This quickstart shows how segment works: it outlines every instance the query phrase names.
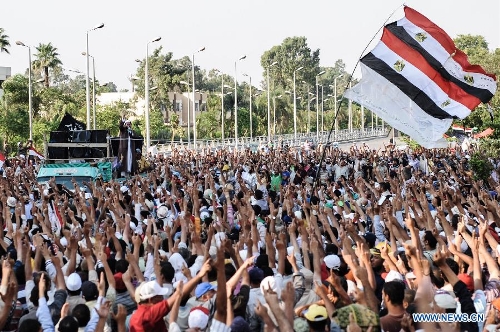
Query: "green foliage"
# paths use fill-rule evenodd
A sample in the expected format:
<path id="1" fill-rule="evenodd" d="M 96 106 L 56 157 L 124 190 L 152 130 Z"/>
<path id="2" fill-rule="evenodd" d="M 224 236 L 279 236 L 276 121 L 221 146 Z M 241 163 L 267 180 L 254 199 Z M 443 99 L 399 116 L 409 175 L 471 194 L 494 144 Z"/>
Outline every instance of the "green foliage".
<path id="1" fill-rule="evenodd" d="M 498 139 L 494 139 L 488 138 L 486 139 L 482 139 L 479 144 L 480 144 L 480 150 L 486 157 L 493 158 L 497 158 L 499 157 L 500 145 L 500 140 Z"/>
<path id="2" fill-rule="evenodd" d="M 107 129 L 112 137 L 115 137 L 119 135 L 119 119 L 121 119 L 123 110 L 120 105 L 114 104 L 115 105 L 98 106 L 96 113 L 96 128 L 103 129 Z"/>
<path id="3" fill-rule="evenodd" d="M 493 165 L 488 159 L 488 158 L 483 152 L 477 152 L 472 155 L 470 160 L 470 164 L 473 174 L 475 180 L 483 180 L 486 184 L 491 174 L 493 169 Z"/>
<path id="4" fill-rule="evenodd" d="M 218 111 L 215 109 L 208 110 L 210 111 L 203 112 L 197 116 L 196 120 L 197 130 L 197 137 L 209 138 L 210 139 L 217 138 L 221 138 L 221 127 L 220 116 L 221 118 L 220 110 Z M 229 125 L 227 122 L 225 126 Z"/>
<path id="5" fill-rule="evenodd" d="M 35 55 L 36 60 L 33 61 L 33 69 L 39 73 L 43 72 L 44 76 L 44 83 L 45 87 L 49 87 L 49 69 L 53 70 L 55 68 L 63 64 L 59 57 L 59 53 L 57 53 L 57 48 L 55 47 L 49 42 L 48 44 L 44 44 L 40 43 L 36 48 L 37 53 Z"/>
<path id="6" fill-rule="evenodd" d="M 414 140 L 410 138 L 410 136 L 405 135 L 401 135 L 400 139 L 407 145 L 410 149 L 415 150 L 420 148 L 420 145 Z"/>
<path id="7" fill-rule="evenodd" d="M 5 34 L 5 30 L 2 28 L 0 28 L 0 52 L 4 52 L 5 53 L 10 54 L 8 47 L 10 47 L 9 36 Z"/>
<path id="8" fill-rule="evenodd" d="M 286 80 L 293 77 L 293 73 L 300 67 L 304 68 L 296 73 L 296 82 L 305 81 L 312 86 L 315 82 L 315 75 L 319 73 L 320 49 L 312 51 L 307 44 L 307 37 L 286 37 L 280 45 L 274 46 L 269 50 L 264 53 L 261 57 L 261 64 L 264 70 L 263 77 L 267 77 L 267 67 L 276 62 L 278 63 L 269 69 L 270 75 L 275 85 L 290 91 L 293 89 L 293 82 Z"/>
<path id="9" fill-rule="evenodd" d="M 180 60 L 172 60 L 173 54 L 170 52 L 162 55 L 162 46 L 152 52 L 148 59 L 148 67 L 150 95 L 151 109 L 165 110 L 171 107 L 168 95 L 168 91 L 180 91 L 180 81 L 187 79 L 187 74 L 188 68 L 187 63 L 179 66 Z M 143 99 L 145 95 L 145 59 L 140 63 L 135 76 L 139 79 L 136 81 L 137 87 L 136 93 Z M 182 60 L 185 62 L 190 58 Z"/>

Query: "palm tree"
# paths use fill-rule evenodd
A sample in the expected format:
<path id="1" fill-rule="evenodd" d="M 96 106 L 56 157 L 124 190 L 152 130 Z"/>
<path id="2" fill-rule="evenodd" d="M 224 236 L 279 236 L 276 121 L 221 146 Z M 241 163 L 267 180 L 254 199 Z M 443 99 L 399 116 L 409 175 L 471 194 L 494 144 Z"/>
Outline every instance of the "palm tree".
<path id="1" fill-rule="evenodd" d="M 8 54 L 10 54 L 10 53 L 7 47 L 10 47 L 9 36 L 6 35 L 4 29 L 2 28 L 0 28 L 0 52 L 4 52 Z"/>
<path id="2" fill-rule="evenodd" d="M 33 65 L 34 69 L 44 73 L 44 83 L 45 87 L 49 87 L 49 68 L 53 69 L 54 68 L 63 64 L 59 58 L 59 54 L 57 52 L 57 48 L 50 43 L 46 44 L 40 44 L 36 47 L 38 53 L 35 54 L 36 60 L 33 61 Z"/>

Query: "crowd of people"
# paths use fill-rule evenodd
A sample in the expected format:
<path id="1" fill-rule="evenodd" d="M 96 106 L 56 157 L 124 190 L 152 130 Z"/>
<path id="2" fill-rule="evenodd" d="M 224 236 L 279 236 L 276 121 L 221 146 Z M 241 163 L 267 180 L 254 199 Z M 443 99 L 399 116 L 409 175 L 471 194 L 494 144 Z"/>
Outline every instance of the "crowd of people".
<path id="1" fill-rule="evenodd" d="M 35 182 L 38 164 L 12 160 L 4 163 L 0 180 L 1 227 L 0 248 L 2 259 L 0 291 L 0 331 L 131 331 L 212 331 L 216 332 L 309 331 L 469 331 L 497 331 L 500 327 L 500 221 L 498 161 L 491 160 L 495 169 L 487 183 L 475 180 L 469 164 L 471 151 L 398 149 L 392 145 L 376 150 L 361 144 L 344 150 L 331 146 L 310 147 L 306 149 L 282 147 L 234 152 L 175 150 L 169 155 L 149 156 L 150 171 L 142 176 L 133 176 L 122 182 L 75 183 L 73 188 L 63 187 L 54 179 L 45 184 Z M 417 321 L 415 313 L 459 314 L 462 319 Z"/>

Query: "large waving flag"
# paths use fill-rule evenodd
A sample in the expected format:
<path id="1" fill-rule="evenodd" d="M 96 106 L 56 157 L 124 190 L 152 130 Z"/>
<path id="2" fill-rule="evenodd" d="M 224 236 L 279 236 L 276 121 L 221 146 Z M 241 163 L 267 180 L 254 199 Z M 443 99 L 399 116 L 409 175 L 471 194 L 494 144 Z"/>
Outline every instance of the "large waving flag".
<path id="1" fill-rule="evenodd" d="M 425 148 L 437 148 L 446 147 L 447 143 L 443 138 L 444 133 L 448 130 L 454 118 L 463 119 L 481 103 L 488 103 L 494 95 L 497 88 L 495 75 L 486 73 L 482 67 L 470 64 L 465 53 L 457 49 L 452 39 L 441 28 L 413 9 L 405 6 L 405 17 L 384 27 L 381 40 L 373 50 L 361 59 L 362 80 L 355 86 L 345 92 L 346 97 L 366 107 L 379 116 L 391 126 L 407 134 Z"/>

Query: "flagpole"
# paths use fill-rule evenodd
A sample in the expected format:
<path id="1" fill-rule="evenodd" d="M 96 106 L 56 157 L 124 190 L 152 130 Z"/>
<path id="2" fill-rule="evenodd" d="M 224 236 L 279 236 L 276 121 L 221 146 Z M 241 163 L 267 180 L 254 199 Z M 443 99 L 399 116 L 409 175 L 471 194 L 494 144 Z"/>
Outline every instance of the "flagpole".
<path id="1" fill-rule="evenodd" d="M 367 44 L 361 53 L 344 88 L 342 96 L 343 96 L 345 92 L 348 88 L 352 82 L 353 76 L 363 56 L 368 48 L 375 39 L 381 30 L 385 27 L 387 23 L 395 13 L 395 12 L 405 5 L 401 4 L 395 9 L 393 11 L 387 18 L 382 25 L 376 32 Z M 335 110 L 335 114 L 326 140 L 325 147 L 322 152 L 320 161 L 319 165 L 322 165 L 323 161 L 324 161 L 328 145 L 331 139 L 332 134 L 334 131 L 334 125 L 336 121 L 341 107 L 344 100 L 343 97 Z M 319 174 L 321 169 L 320 166 L 317 170 L 312 192 L 314 193 L 319 182 Z"/>

